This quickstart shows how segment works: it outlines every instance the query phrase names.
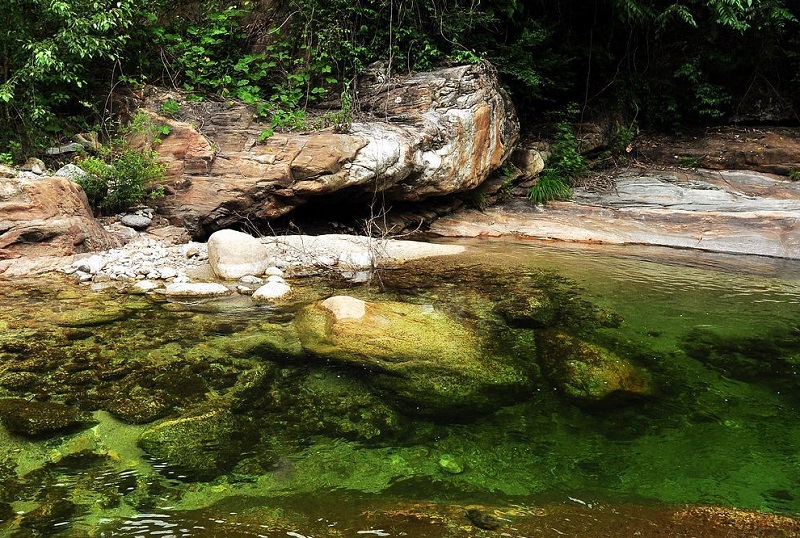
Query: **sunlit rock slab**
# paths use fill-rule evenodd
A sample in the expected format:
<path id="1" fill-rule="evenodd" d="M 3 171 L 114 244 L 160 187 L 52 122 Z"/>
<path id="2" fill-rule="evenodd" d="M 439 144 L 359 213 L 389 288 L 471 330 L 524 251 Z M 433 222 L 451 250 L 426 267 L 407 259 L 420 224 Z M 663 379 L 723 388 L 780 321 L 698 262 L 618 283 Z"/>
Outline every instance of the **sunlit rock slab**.
<path id="1" fill-rule="evenodd" d="M 638 244 L 697 249 L 718 252 L 800 259 L 800 184 L 753 172 L 733 171 L 701 171 L 689 173 L 668 171 L 664 172 L 627 173 L 618 177 L 615 189 L 604 192 L 592 192 L 586 189 L 576 189 L 574 202 L 552 203 L 532 208 L 522 199 L 484 211 L 466 210 L 432 224 L 431 231 L 437 235 L 469 237 L 514 235 L 549 240 L 592 243 Z"/>

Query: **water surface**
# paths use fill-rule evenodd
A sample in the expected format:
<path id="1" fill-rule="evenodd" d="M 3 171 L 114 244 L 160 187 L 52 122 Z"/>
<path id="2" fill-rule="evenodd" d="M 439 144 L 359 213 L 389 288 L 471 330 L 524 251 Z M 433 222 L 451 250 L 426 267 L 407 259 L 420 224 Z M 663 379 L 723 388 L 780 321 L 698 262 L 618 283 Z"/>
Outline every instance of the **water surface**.
<path id="1" fill-rule="evenodd" d="M 382 519 L 354 520 L 352 513 L 367 513 L 369 506 L 439 503 L 512 507 L 524 511 L 549 501 L 602 506 L 706 504 L 800 516 L 800 432 L 796 367 L 800 361 L 800 265 L 783 261 L 646 248 L 564 247 L 539 243 L 501 240 L 468 242 L 469 251 L 442 274 L 442 263 L 415 265 L 378 276 L 365 285 L 322 278 L 294 301 L 279 307 L 253 307 L 245 300 L 182 304 L 139 296 L 97 294 L 65 285 L 58 293 L 40 286 L 3 285 L 6 308 L 0 315 L 0 396 L 59 401 L 94 413 L 95 426 L 34 440 L 0 430 L 0 520 L 0 534 L 30 536 L 58 533 L 67 536 L 287 536 L 333 533 L 350 536 L 380 535 Z M 414 414 L 370 383 L 371 372 L 318 360 L 298 360 L 290 332 L 294 314 L 318 298 L 347 293 L 372 301 L 400 300 L 430 306 L 491 335 L 506 332 L 492 309 L 507 294 L 518 294 L 527 274 L 562 290 L 558 300 L 591 304 L 621 317 L 623 323 L 568 329 L 646 368 L 658 389 L 650 399 L 612 405 L 580 406 L 540 378 L 527 396 L 493 412 L 441 417 Z M 199 409 L 230 408 L 234 417 L 248 420 L 252 431 L 233 435 L 232 446 L 206 446 L 201 449 L 229 465 L 199 478 L 143 452 L 139 439 L 149 427 Z"/>

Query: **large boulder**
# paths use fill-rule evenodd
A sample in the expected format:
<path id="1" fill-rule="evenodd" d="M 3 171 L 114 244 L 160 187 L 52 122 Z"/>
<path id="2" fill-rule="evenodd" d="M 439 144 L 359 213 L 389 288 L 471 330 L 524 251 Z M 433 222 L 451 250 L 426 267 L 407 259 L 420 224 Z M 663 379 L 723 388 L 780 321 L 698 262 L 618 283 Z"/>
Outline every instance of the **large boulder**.
<path id="1" fill-rule="evenodd" d="M 336 296 L 306 308 L 295 319 L 296 330 L 305 351 L 324 360 L 367 371 L 365 379 L 385 394 L 387 398 L 408 412 L 433 417 L 460 417 L 493 410 L 530 392 L 536 372 L 532 349 L 528 350 L 530 357 L 506 356 L 488 350 L 484 341 L 474 329 L 429 305 L 420 305 L 395 302 L 365 302 L 352 297 Z"/>
<path id="2" fill-rule="evenodd" d="M 249 107 L 224 103 L 185 104 L 181 106 L 183 122 L 157 116 L 162 97 L 155 95 L 146 104 L 155 121 L 170 125 L 170 134 L 155 148 L 168 167 L 169 193 L 161 202 L 162 210 L 196 236 L 206 236 L 218 229 L 280 217 L 310 200 L 348 188 L 348 197 L 370 199 L 377 189 L 387 201 L 418 201 L 427 197 L 474 189 L 504 162 L 518 137 L 519 125 L 509 97 L 499 85 L 495 72 L 486 64 L 455 67 L 359 87 L 359 103 L 365 116 L 373 115 L 374 121 L 353 123 L 348 132 L 280 133 L 259 144 L 259 136 L 267 125 L 256 123 Z M 201 125 L 199 132 L 191 125 Z"/>
<path id="3" fill-rule="evenodd" d="M 0 259 L 41 256 L 62 256 L 115 247 L 121 244 L 120 238 L 108 232 L 94 219 L 85 194 L 80 186 L 64 177 L 48 177 L 35 180 L 15 177 L 11 178 L 0 178 Z"/>

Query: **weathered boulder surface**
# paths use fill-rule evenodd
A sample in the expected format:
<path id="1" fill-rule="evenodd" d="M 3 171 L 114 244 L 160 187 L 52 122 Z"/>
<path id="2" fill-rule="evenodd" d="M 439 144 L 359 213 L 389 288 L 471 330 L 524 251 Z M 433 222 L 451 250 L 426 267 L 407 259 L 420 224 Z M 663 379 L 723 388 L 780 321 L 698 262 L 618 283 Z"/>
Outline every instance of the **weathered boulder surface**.
<path id="1" fill-rule="evenodd" d="M 470 65 L 423 73 L 359 88 L 360 111 L 374 117 L 373 121 L 352 123 L 348 133 L 325 132 L 276 134 L 259 144 L 259 135 L 266 126 L 255 122 L 251 108 L 223 103 L 182 104 L 184 122 L 158 117 L 157 121 L 170 125 L 171 133 L 156 148 L 162 161 L 168 165 L 169 195 L 160 202 L 161 209 L 196 236 L 206 236 L 213 231 L 250 221 L 265 221 L 285 214 L 314 197 L 324 196 L 347 188 L 355 194 L 382 191 L 387 201 L 413 201 L 475 188 L 504 162 L 517 138 L 519 127 L 512 104 L 489 65 Z M 156 96 L 146 104 L 155 117 L 161 100 Z M 199 132 L 192 124 L 201 125 Z"/>
<path id="2" fill-rule="evenodd" d="M 85 194 L 77 184 L 64 177 L 47 177 L 34 180 L 14 177 L 0 179 L 0 259 L 45 256 L 64 256 L 96 250 L 108 249 L 121 244 L 121 240 L 107 231 L 94 219 Z"/>
<path id="3" fill-rule="evenodd" d="M 530 356 L 523 359 L 491 353 L 475 330 L 431 306 L 392 302 L 365 302 L 349 297 L 336 297 L 308 307 L 295 318 L 294 324 L 303 347 L 308 353 L 335 363 L 369 370 L 368 383 L 375 386 L 406 411 L 427 416 L 466 416 L 495 409 L 516 399 L 530 391 L 536 373 L 533 359 L 534 349 L 530 349 Z"/>

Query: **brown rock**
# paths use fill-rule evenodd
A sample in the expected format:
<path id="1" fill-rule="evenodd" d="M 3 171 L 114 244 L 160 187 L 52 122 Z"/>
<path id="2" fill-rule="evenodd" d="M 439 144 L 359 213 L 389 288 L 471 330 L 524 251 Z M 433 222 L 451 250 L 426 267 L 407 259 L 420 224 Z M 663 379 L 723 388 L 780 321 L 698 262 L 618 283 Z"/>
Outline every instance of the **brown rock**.
<path id="1" fill-rule="evenodd" d="M 50 177 L 35 180 L 16 178 L 0 178 L 0 260 L 24 256 L 63 256 L 119 246 L 120 241 L 117 237 L 105 231 L 93 217 L 85 194 L 79 186 L 66 178 Z"/>
<path id="2" fill-rule="evenodd" d="M 412 201 L 471 189 L 481 184 L 505 160 L 520 130 L 509 98 L 499 86 L 494 71 L 485 65 L 452 68 L 359 88 L 363 112 L 377 117 L 376 121 L 352 124 L 349 134 L 326 132 L 276 134 L 262 143 L 257 142 L 265 126 L 254 121 L 251 108 L 219 102 L 182 105 L 192 123 L 169 120 L 157 115 L 159 98 L 146 102 L 156 122 L 170 125 L 170 134 L 155 148 L 168 167 L 168 195 L 160 203 L 162 212 L 169 215 L 172 224 L 185 226 L 194 237 L 204 237 L 217 230 L 255 221 L 264 221 L 282 216 L 314 197 L 325 196 L 345 188 L 368 198 L 376 189 L 384 191 L 388 200 Z M 198 132 L 191 124 L 203 126 Z"/>
<path id="3" fill-rule="evenodd" d="M 776 127 L 760 129 L 751 128 L 721 127 L 716 129 L 677 137 L 663 136 L 648 136 L 636 141 L 635 148 L 638 154 L 644 159 L 667 165 L 708 168 L 718 170 L 747 170 L 786 175 L 800 169 L 800 140 L 797 129 Z"/>

